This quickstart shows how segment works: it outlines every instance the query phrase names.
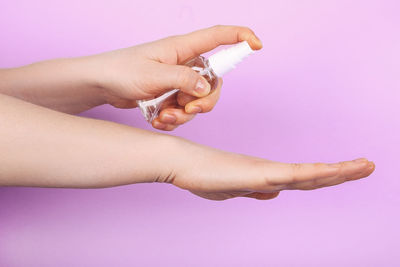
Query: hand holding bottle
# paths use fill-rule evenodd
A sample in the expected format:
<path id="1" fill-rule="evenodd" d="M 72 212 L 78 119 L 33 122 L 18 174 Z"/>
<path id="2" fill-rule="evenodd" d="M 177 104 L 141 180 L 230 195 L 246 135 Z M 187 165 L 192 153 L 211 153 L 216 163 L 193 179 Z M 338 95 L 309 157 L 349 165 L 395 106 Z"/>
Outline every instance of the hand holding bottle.
<path id="1" fill-rule="evenodd" d="M 79 113 L 99 105 L 107 103 L 119 108 L 132 108 L 137 107 L 136 100 L 146 100 L 160 96 L 173 89 L 179 89 L 179 93 L 168 99 L 162 106 L 158 118 L 151 122 L 156 129 L 172 130 L 179 125 L 191 120 L 197 113 L 210 111 L 215 105 L 218 100 L 223 79 L 214 79 L 213 90 L 205 78 L 190 67 L 183 65 L 192 59 L 221 45 L 228 44 L 233 44 L 246 41 L 254 51 L 263 48 L 261 43 L 250 28 L 235 26 L 215 26 L 187 34 L 169 37 L 156 41 L 127 48 L 85 57 L 60 59 L 45 61 L 13 69 L 0 69 L 0 93 L 12 96 L 39 105 L 67 113 Z"/>
<path id="2" fill-rule="evenodd" d="M 94 68 L 95 72 L 92 77 L 97 77 L 98 87 L 102 89 L 106 102 L 116 107 L 123 108 L 132 108 L 137 106 L 136 101 L 138 100 L 155 98 L 173 89 L 181 90 L 176 96 L 168 98 L 161 108 L 159 117 L 151 120 L 153 127 L 164 130 L 171 130 L 193 118 L 197 113 L 210 111 L 215 105 L 219 98 L 222 82 L 222 78 L 214 85 L 210 85 L 207 80 L 189 66 L 183 65 L 187 61 L 213 49 L 220 45 L 237 43 L 246 40 L 253 50 L 261 49 L 262 45 L 260 41 L 250 29 L 244 27 L 230 26 L 215 26 L 210 28 L 197 31 L 184 35 L 171 37 L 125 49 L 114 51 L 91 57 L 90 60 L 94 66 L 103 66 Z M 215 89 L 210 92 L 211 86 Z"/>

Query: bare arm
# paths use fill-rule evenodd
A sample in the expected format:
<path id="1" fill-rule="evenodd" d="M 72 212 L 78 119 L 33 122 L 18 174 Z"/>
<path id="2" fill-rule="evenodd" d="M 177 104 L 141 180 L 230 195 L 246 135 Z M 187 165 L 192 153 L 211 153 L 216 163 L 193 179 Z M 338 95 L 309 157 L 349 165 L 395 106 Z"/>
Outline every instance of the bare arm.
<path id="1" fill-rule="evenodd" d="M 222 83 L 221 79 L 218 87 L 210 92 L 210 86 L 206 79 L 189 67 L 182 65 L 188 60 L 213 49 L 220 45 L 232 44 L 246 40 L 254 50 L 259 50 L 262 46 L 260 41 L 249 28 L 237 26 L 216 26 L 183 35 L 175 36 L 127 48 L 86 57 L 65 59 L 59 59 L 41 62 L 18 68 L 0 70 L 0 93 L 16 97 L 29 102 L 63 112 L 73 114 L 81 112 L 102 104 L 109 104 L 119 108 L 136 108 L 136 100 L 149 99 L 160 95 L 174 88 L 180 89 L 179 93 L 169 100 L 169 104 L 163 106 L 159 117 L 153 121 L 153 127 L 162 130 L 172 130 L 194 118 L 197 113 L 210 112 L 218 100 Z"/>
<path id="2" fill-rule="evenodd" d="M 74 58 L 72 59 L 60 59 L 45 61 L 17 68 L 0 70 L 0 93 L 12 96 L 39 105 L 60 111 L 72 114 L 78 113 L 105 103 L 103 92 L 97 88 L 89 75 L 91 67 L 90 62 L 84 58 Z"/>
<path id="3" fill-rule="evenodd" d="M 169 160 L 166 154 L 168 136 L 137 129 L 115 123 L 73 116 L 44 108 L 7 96 L 0 95 L 0 185 L 59 187 L 102 187 L 141 182 L 149 182 L 159 176 L 163 175 Z M 158 168 L 153 168 L 156 161 Z"/>
<path id="4" fill-rule="evenodd" d="M 0 95 L 0 186 L 83 187 L 105 187 L 144 182 L 168 182 L 206 198 L 219 200 L 239 196 L 267 199 L 275 197 L 281 190 L 292 189 L 315 189 L 320 187 L 329 186 L 368 176 L 374 169 L 374 164 L 363 159 L 335 164 L 289 164 L 270 161 L 264 159 L 226 152 L 193 143 L 184 139 L 137 129 L 105 121 L 77 117 L 38 106 L 8 96 Z"/>

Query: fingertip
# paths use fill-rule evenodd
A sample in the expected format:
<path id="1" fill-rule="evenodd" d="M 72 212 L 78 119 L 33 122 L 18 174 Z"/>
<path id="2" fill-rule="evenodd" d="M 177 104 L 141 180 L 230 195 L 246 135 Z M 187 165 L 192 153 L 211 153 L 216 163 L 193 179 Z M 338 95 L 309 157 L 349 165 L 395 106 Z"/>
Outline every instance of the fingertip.
<path id="1" fill-rule="evenodd" d="M 167 124 L 160 122 L 161 121 L 157 118 L 152 121 L 152 126 L 157 129 L 162 130 L 164 130 L 167 126 Z"/>
<path id="2" fill-rule="evenodd" d="M 162 112 L 159 117 L 162 122 L 163 123 L 168 124 L 172 124 L 176 123 L 177 119 L 175 115 L 165 112 Z"/>
<path id="3" fill-rule="evenodd" d="M 357 163 L 362 165 L 357 169 L 361 170 L 355 176 L 351 176 L 346 179 L 349 181 L 351 181 L 360 179 L 365 178 L 372 174 L 373 173 L 375 169 L 375 165 L 374 162 L 366 160 L 365 161 L 363 157 L 362 159 L 354 160 L 351 162 L 359 162 Z"/>
<path id="4" fill-rule="evenodd" d="M 198 97 L 203 97 L 209 94 L 211 89 L 211 85 L 208 82 L 204 77 L 200 76 L 196 84 L 194 91 L 194 95 Z"/>
<path id="5" fill-rule="evenodd" d="M 360 163 L 367 162 L 369 161 L 365 158 L 359 158 L 352 161 L 355 162 Z"/>
<path id="6" fill-rule="evenodd" d="M 158 118 L 156 118 L 152 123 L 153 127 L 159 130 L 166 131 L 171 131 L 178 127 L 178 125 L 173 124 L 169 124 L 160 122 Z"/>
<path id="7" fill-rule="evenodd" d="M 167 125 L 171 125 L 176 126 L 186 123 L 191 120 L 195 117 L 195 114 L 186 113 L 182 106 L 178 108 L 168 108 L 164 110 L 161 111 L 159 116 L 158 119 L 163 123 Z"/>
<path id="8" fill-rule="evenodd" d="M 179 125 L 168 124 L 167 125 L 163 130 L 166 131 L 171 131 L 177 128 L 178 126 Z"/>
<path id="9" fill-rule="evenodd" d="M 253 35 L 250 39 L 250 44 L 249 44 L 252 49 L 255 50 L 259 50 L 263 48 L 263 45 L 261 40 L 255 35 Z"/>
<path id="10" fill-rule="evenodd" d="M 371 169 L 375 170 L 376 166 L 376 164 L 372 161 L 370 161 L 369 164 Z"/>
<path id="11" fill-rule="evenodd" d="M 367 162 L 366 168 L 358 175 L 347 180 L 351 180 L 351 181 L 360 179 L 365 178 L 372 174 L 373 173 L 375 169 L 375 165 L 374 162 L 369 162 L 371 161 Z"/>
<path id="12" fill-rule="evenodd" d="M 196 105 L 191 104 L 187 104 L 185 107 L 185 112 L 190 114 L 194 114 L 201 113 L 202 111 L 201 107 L 200 107 Z"/>
<path id="13" fill-rule="evenodd" d="M 365 158 L 361 158 L 357 159 L 352 161 L 352 162 L 357 164 L 358 167 L 364 169 L 368 169 L 369 163 L 369 161 Z"/>
<path id="14" fill-rule="evenodd" d="M 376 166 L 374 162 L 370 161 L 369 160 L 367 167 L 368 172 L 369 170 L 369 174 L 370 174 L 375 171 Z"/>
<path id="15" fill-rule="evenodd" d="M 364 171 L 362 172 L 362 176 L 359 178 L 365 178 L 371 175 L 375 170 L 375 163 L 371 161 L 370 160 L 367 164 L 367 165 Z"/>
<path id="16" fill-rule="evenodd" d="M 250 46 L 253 50 L 260 50 L 263 46 L 261 41 L 256 35 L 252 29 L 248 27 L 239 27 L 241 26 L 235 28 L 237 29 L 235 30 L 239 31 L 238 36 L 238 40 L 239 42 L 243 41 L 247 41 Z"/>

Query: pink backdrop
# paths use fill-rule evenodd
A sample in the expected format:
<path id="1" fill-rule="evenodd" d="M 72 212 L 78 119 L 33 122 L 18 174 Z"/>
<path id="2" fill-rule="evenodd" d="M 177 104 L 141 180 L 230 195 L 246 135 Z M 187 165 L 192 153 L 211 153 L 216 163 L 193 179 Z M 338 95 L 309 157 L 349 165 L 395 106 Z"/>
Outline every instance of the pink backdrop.
<path id="1" fill-rule="evenodd" d="M 399 266 L 400 182 L 398 171 L 400 72 L 400 4 L 397 0 L 353 1 L 342 0 L 318 1 L 295 0 L 257 1 L 199 1 L 177 0 L 172 1 L 84 0 L 57 1 L 53 0 L 3 0 L 0 4 L 0 67 L 11 67 L 57 57 L 81 56 L 124 47 L 217 24 L 249 25 L 263 41 L 264 49 L 247 60 L 233 72 L 225 76 L 222 98 L 213 112 L 199 117 L 172 133 L 201 143 L 231 151 L 288 162 L 335 161 L 364 156 L 374 160 L 377 166 L 375 173 L 367 179 L 317 191 L 287 191 L 271 202 L 240 198 L 223 202 L 206 201 L 169 185 L 134 185 L 108 189 L 90 190 L 16 188 L 0 188 L 0 266 L 298 266 Z M 148 129 L 138 110 L 119 110 L 104 106 L 82 114 Z"/>

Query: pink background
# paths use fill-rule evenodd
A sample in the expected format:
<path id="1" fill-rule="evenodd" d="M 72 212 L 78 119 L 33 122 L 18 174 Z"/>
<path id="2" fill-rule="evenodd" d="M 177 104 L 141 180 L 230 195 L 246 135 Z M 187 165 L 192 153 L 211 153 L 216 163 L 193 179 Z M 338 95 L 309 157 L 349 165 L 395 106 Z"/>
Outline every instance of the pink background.
<path id="1" fill-rule="evenodd" d="M 400 4 L 397 0 L 353 1 L 308 1 L 302 0 L 248 1 L 187 1 L 76 0 L 62 1 L 3 0 L 0 4 L 0 67 L 12 67 L 50 58 L 80 56 L 111 50 L 218 24 L 246 25 L 252 28 L 263 41 L 264 49 L 244 62 L 236 70 L 225 77 L 222 98 L 212 113 L 201 116 L 172 133 L 201 143 L 223 149 L 287 162 L 338 161 L 364 156 L 374 160 L 377 166 L 376 172 L 367 179 L 317 191 L 287 191 L 271 202 L 240 198 L 223 202 L 206 201 L 169 185 L 152 184 L 127 186 L 109 189 L 87 190 L 21 188 L 0 188 L 0 266 L 399 266 L 400 182 L 398 171 L 400 72 Z M 138 110 L 119 110 L 104 106 L 82 114 L 148 129 Z"/>

